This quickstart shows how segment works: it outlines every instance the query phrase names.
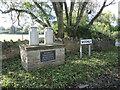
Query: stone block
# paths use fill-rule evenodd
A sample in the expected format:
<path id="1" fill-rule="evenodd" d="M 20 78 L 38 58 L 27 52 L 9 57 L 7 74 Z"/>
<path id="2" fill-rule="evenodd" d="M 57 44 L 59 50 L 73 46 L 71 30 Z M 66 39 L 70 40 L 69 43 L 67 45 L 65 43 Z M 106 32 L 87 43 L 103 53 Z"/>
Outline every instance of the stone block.
<path id="1" fill-rule="evenodd" d="M 18 47 L 20 47 L 21 61 L 23 68 L 28 71 L 31 70 L 44 67 L 54 65 L 59 65 L 64 64 L 65 58 L 65 45 L 61 44 L 55 44 L 55 43 L 50 45 L 46 45 L 42 44 L 44 45 L 35 46 L 31 46 L 27 44 L 23 44 Z"/>

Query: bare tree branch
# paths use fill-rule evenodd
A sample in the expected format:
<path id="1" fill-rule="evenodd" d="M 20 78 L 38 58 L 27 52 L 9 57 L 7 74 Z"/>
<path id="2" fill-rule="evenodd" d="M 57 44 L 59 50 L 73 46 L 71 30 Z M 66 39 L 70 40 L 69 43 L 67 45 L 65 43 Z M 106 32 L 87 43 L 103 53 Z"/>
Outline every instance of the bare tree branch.
<path id="1" fill-rule="evenodd" d="M 102 12 L 104 8 L 112 4 L 114 4 L 114 1 L 116 0 L 111 1 L 110 3 L 106 5 L 107 1 L 108 0 L 104 0 L 104 2 L 101 8 L 97 14 L 95 16 L 89 23 L 88 25 L 91 26 L 93 23 L 99 16 Z"/>
<path id="2" fill-rule="evenodd" d="M 18 25 L 21 26 L 20 23 L 20 13 L 19 11 L 17 17 L 18 21 Z"/>
<path id="3" fill-rule="evenodd" d="M 9 13 L 13 11 L 19 12 L 20 13 L 24 13 L 22 12 L 29 14 L 31 14 L 29 15 L 33 18 L 31 19 L 35 19 L 36 22 L 40 23 L 43 27 L 47 27 L 47 24 L 38 19 L 37 16 L 35 16 L 32 12 L 25 10 L 21 10 L 13 8 L 9 8 L 11 9 L 4 11 L 0 10 L 3 14 L 4 12 L 4 14 Z"/>
<path id="4" fill-rule="evenodd" d="M 44 10 L 38 3 L 34 1 L 34 4 L 42 11 L 45 16 L 47 16 L 47 14 Z M 50 23 L 46 18 L 46 21 L 49 27 L 51 27 Z"/>
<path id="5" fill-rule="evenodd" d="M 106 1 L 108 0 L 105 0 L 100 10 L 99 11 L 89 23 L 88 25 L 91 26 L 93 23 L 98 17 L 102 12 L 105 7 Z"/>
<path id="6" fill-rule="evenodd" d="M 105 7 L 109 6 L 110 5 L 115 4 L 115 0 L 114 0 L 109 3 L 110 4 L 105 5 Z"/>

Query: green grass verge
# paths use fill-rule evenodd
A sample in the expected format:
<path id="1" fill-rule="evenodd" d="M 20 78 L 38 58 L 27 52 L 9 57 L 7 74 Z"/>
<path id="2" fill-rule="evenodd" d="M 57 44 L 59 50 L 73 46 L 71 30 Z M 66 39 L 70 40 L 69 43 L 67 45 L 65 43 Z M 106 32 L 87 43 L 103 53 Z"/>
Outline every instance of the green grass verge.
<path id="1" fill-rule="evenodd" d="M 92 51 L 92 56 L 90 57 L 89 58 L 86 54 L 81 60 L 79 57 L 79 52 L 71 53 L 66 54 L 65 64 L 64 65 L 56 66 L 51 66 L 35 70 L 28 72 L 24 70 L 20 63 L 20 59 L 19 57 L 13 58 L 15 59 L 3 60 L 3 61 L 2 82 L 2 87 L 7 87 L 26 88 L 60 88 L 64 88 L 64 87 L 72 84 L 73 83 L 87 84 L 88 83 L 92 81 L 101 74 L 106 73 L 113 73 L 113 71 L 117 70 L 118 60 L 118 53 L 116 52 L 96 52 Z"/>

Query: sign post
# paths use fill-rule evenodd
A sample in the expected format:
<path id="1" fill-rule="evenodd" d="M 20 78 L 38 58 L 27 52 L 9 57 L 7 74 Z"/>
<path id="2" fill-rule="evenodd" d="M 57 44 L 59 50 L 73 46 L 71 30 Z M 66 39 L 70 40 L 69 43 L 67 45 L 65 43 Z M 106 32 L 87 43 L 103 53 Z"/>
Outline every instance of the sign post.
<path id="1" fill-rule="evenodd" d="M 91 49 L 92 39 L 81 39 L 80 42 L 80 58 L 82 58 L 82 45 L 88 45 L 88 56 L 92 55 L 91 54 Z"/>
<path id="2" fill-rule="evenodd" d="M 92 55 L 91 54 L 91 45 L 89 45 L 88 52 L 89 50 L 88 56 Z"/>
<path id="3" fill-rule="evenodd" d="M 80 58 L 82 58 L 82 45 L 80 45 Z"/>

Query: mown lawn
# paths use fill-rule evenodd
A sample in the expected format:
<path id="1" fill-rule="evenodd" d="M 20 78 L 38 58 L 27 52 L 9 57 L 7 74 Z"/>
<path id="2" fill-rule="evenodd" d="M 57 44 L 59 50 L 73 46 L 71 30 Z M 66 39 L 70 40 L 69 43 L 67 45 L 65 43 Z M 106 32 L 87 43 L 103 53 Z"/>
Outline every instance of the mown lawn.
<path id="1" fill-rule="evenodd" d="M 7 87 L 26 88 L 64 88 L 74 83 L 85 84 L 86 84 L 92 81 L 97 77 L 102 74 L 107 73 L 115 73 L 113 72 L 117 71 L 118 65 L 118 53 L 117 51 L 109 52 L 98 52 L 92 51 L 92 56 L 90 57 L 84 54 L 84 56 L 81 60 L 79 57 L 79 52 L 69 53 L 66 54 L 65 64 L 64 65 L 56 66 L 51 66 L 35 70 L 31 71 L 28 72 L 23 69 L 20 62 L 20 58 L 18 57 L 11 59 L 5 60 L 4 59 L 2 63 L 3 69 L 2 74 L 3 74 L 1 78 L 3 79 L 2 82 L 2 87 Z"/>

